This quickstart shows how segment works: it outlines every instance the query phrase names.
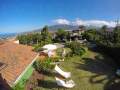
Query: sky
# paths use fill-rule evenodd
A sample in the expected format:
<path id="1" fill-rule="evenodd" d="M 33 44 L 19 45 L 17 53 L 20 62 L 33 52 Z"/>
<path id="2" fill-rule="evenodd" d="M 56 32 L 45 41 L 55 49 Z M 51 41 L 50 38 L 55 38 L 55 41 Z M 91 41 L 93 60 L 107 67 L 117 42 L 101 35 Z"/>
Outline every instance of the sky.
<path id="1" fill-rule="evenodd" d="M 99 26 L 104 24 L 109 26 L 113 26 L 115 25 L 114 21 L 119 18 L 120 18 L 120 0 L 0 0 L 0 32 L 22 32 L 37 29 L 42 27 L 45 25 L 63 24 L 82 25 L 80 24 L 89 25 L 94 24 Z"/>

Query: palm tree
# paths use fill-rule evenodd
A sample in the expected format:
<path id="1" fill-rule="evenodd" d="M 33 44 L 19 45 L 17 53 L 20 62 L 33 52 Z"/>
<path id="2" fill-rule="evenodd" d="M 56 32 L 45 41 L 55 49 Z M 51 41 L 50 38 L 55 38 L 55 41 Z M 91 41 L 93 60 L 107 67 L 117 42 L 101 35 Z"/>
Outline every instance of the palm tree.
<path id="1" fill-rule="evenodd" d="M 107 26 L 105 25 L 104 24 L 101 28 L 101 32 L 105 32 L 107 30 Z"/>

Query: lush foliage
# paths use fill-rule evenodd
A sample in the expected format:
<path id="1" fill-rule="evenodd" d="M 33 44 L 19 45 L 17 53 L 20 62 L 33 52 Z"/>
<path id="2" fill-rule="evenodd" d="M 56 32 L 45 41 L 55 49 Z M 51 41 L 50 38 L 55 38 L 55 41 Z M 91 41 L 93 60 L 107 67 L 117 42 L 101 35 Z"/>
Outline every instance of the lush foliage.
<path id="1" fill-rule="evenodd" d="M 94 29 L 87 30 L 83 35 L 85 39 L 86 38 L 88 41 L 92 41 L 95 42 L 100 45 L 110 47 L 120 47 L 120 28 L 117 28 L 117 27 L 113 29 L 115 30 L 111 31 L 107 31 L 107 27 L 105 26 L 104 26 L 99 30 L 98 31 Z"/>
<path id="2" fill-rule="evenodd" d="M 66 56 L 66 57 L 70 57 L 72 54 L 72 50 L 69 48 L 65 48 Z"/>
<path id="3" fill-rule="evenodd" d="M 64 49 L 59 48 L 56 50 L 57 56 L 60 56 L 61 58 L 63 50 Z"/>
<path id="4" fill-rule="evenodd" d="M 108 57 L 97 52 L 96 52 L 89 50 L 87 55 L 86 55 L 82 58 L 79 56 L 75 56 L 67 58 L 66 57 L 66 61 L 63 62 L 58 66 L 63 70 L 71 72 L 72 75 L 72 79 L 75 83 L 77 85 L 73 88 L 69 89 L 66 90 L 110 90 L 115 90 L 114 88 L 118 87 L 118 89 L 116 90 L 119 90 L 119 82 L 117 83 L 113 83 L 115 80 L 119 81 L 119 80 L 119 78 L 113 78 L 113 76 L 115 72 L 114 70 L 115 70 L 114 64 L 110 57 Z M 34 89 L 32 90 L 58 90 L 58 85 L 56 83 L 54 76 L 49 75 L 45 75 L 45 80 L 38 85 L 39 86 L 34 87 Z M 59 90 L 64 90 L 60 88 Z"/>
<path id="5" fill-rule="evenodd" d="M 58 48 L 56 51 L 58 56 L 64 58 L 62 57 L 63 49 L 65 50 L 65 57 L 68 57 L 72 55 L 72 50 L 69 48 L 62 48 L 64 49 Z"/>
<path id="6" fill-rule="evenodd" d="M 41 41 L 41 37 L 42 38 L 40 33 L 31 33 L 27 34 L 18 35 L 18 37 L 17 38 L 21 44 L 31 45 L 36 44 L 37 44 Z"/>
<path id="7" fill-rule="evenodd" d="M 86 33 L 81 34 L 84 36 L 82 37 L 88 40 L 86 41 L 93 41 L 91 42 L 98 40 L 99 36 L 97 34 L 96 29 L 90 29 L 86 31 L 84 32 Z"/>
<path id="8" fill-rule="evenodd" d="M 71 43 L 66 43 L 66 47 L 70 48 L 72 50 L 72 54 L 75 55 L 80 55 L 81 56 L 85 54 L 86 52 L 86 51 L 82 45 L 78 42 L 69 42 Z"/>
<path id="9" fill-rule="evenodd" d="M 42 46 L 46 44 L 48 44 L 52 42 L 52 37 L 48 30 L 48 28 L 46 25 L 41 31 L 41 33 L 32 33 L 20 35 L 19 34 L 17 38 L 21 44 L 32 45 L 34 46 L 35 51 L 39 51 Z"/>
<path id="10" fill-rule="evenodd" d="M 53 42 L 52 41 L 52 37 L 49 31 L 48 32 L 48 27 L 46 26 L 42 29 L 41 34 L 41 41 L 43 41 L 45 45 L 46 44 Z"/>
<path id="11" fill-rule="evenodd" d="M 96 31 L 98 30 L 89 30 L 85 32 L 84 36 L 88 41 L 92 41 L 95 42 L 98 47 L 99 50 L 103 50 L 101 51 L 104 52 L 113 58 L 114 58 L 117 63 L 120 63 L 120 59 L 119 61 L 120 55 L 119 56 L 120 50 L 120 27 L 115 27 L 113 31 L 107 31 L 107 27 L 105 26 L 103 26 L 100 30 Z"/>
<path id="12" fill-rule="evenodd" d="M 56 31 L 56 36 L 54 40 L 56 42 L 65 42 L 67 39 L 69 34 L 68 33 L 68 32 L 63 29 L 59 28 L 61 29 L 58 29 L 57 33 Z"/>
<path id="13" fill-rule="evenodd" d="M 43 51 L 43 48 L 40 48 L 44 45 L 42 44 L 37 44 L 32 47 L 34 47 L 34 51 L 39 52 L 39 51 Z"/>
<path id="14" fill-rule="evenodd" d="M 40 72 L 47 72 L 51 71 L 54 67 L 54 65 L 51 65 L 52 59 L 53 58 L 47 58 L 43 61 L 41 60 L 37 60 L 34 64 L 35 69 Z"/>

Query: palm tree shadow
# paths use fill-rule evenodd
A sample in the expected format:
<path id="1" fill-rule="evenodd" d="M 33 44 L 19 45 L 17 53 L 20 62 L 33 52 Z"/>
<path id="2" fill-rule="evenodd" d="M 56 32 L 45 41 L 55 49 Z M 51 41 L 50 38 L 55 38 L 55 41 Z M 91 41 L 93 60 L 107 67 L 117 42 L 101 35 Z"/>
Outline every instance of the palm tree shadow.
<path id="1" fill-rule="evenodd" d="M 63 87 L 59 87 L 56 82 L 49 80 L 45 81 L 47 80 L 38 80 L 38 86 L 41 87 L 49 89 L 57 88 L 61 88 Z"/>
<path id="2" fill-rule="evenodd" d="M 120 81 L 118 77 L 116 77 L 115 72 L 115 71 L 117 67 L 115 63 L 109 59 L 106 59 L 106 57 L 102 57 L 102 58 L 98 56 L 95 56 L 94 59 L 88 58 L 83 58 L 83 63 L 77 63 L 75 62 L 73 63 L 77 65 L 75 65 L 77 69 L 80 69 L 94 73 L 96 74 L 92 76 L 90 76 L 89 81 L 89 82 L 93 84 L 102 83 L 107 80 L 107 83 L 105 83 L 104 88 L 104 90 L 120 90 Z M 101 76 L 105 76 L 106 77 L 104 77 Z M 103 77 L 102 78 L 101 78 L 99 77 Z"/>
<path id="3" fill-rule="evenodd" d="M 120 78 L 116 77 L 115 77 L 111 79 L 105 84 L 104 89 L 105 90 L 120 90 Z"/>
<path id="4" fill-rule="evenodd" d="M 76 68 L 81 69 L 86 71 L 90 71 L 90 72 L 102 75 L 110 74 L 112 71 L 113 73 L 116 68 L 112 68 L 111 63 L 110 65 L 106 64 L 108 63 L 104 61 L 103 63 L 103 60 L 97 59 L 97 55 L 95 58 L 96 59 L 87 58 L 83 58 L 83 64 L 74 62 L 75 65 L 76 63 L 75 67 L 76 65 Z"/>
<path id="5" fill-rule="evenodd" d="M 103 83 L 104 80 L 106 80 L 106 77 L 102 78 L 103 79 L 96 80 L 97 76 L 98 77 L 102 75 L 95 75 L 91 76 L 91 78 L 89 80 L 90 83 L 96 83 L 94 84 L 99 83 Z"/>

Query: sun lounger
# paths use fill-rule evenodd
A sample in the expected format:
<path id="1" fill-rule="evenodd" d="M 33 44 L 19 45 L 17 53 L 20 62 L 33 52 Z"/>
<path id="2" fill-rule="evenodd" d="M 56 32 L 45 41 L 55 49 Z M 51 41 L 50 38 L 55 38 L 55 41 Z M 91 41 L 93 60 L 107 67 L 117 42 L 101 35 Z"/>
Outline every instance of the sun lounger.
<path id="1" fill-rule="evenodd" d="M 71 76 L 71 72 L 65 72 L 63 71 L 56 65 L 54 69 L 56 72 L 65 78 L 70 78 Z"/>
<path id="2" fill-rule="evenodd" d="M 73 80 L 66 81 L 65 83 L 65 81 L 60 79 L 61 78 L 55 77 L 57 85 L 63 87 L 68 88 L 72 88 L 76 85 L 75 84 Z"/>
<path id="3" fill-rule="evenodd" d="M 60 62 L 63 62 L 65 60 L 63 59 L 59 59 Z"/>

